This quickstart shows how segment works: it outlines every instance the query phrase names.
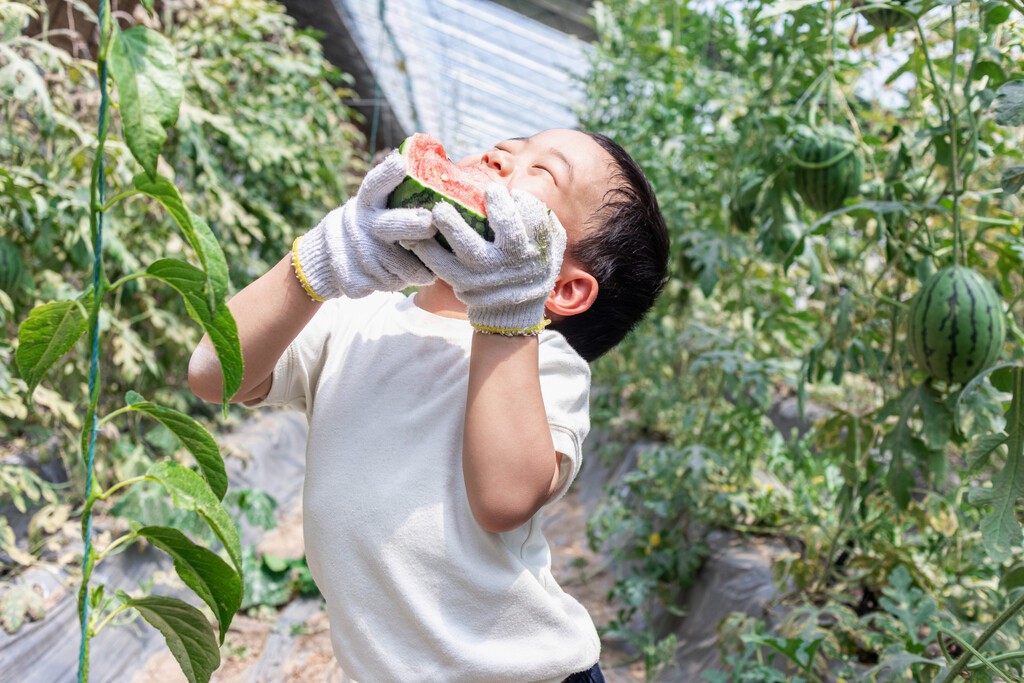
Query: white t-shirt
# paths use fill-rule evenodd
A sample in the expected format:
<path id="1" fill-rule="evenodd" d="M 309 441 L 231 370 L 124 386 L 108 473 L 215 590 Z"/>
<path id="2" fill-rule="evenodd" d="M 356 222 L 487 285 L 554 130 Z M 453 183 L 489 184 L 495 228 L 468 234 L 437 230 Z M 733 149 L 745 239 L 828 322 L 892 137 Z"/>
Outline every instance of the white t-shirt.
<path id="1" fill-rule="evenodd" d="M 457 683 L 558 681 L 597 662 L 601 645 L 595 627 L 585 608 L 561 590 L 552 576 L 550 551 L 536 517 L 518 529 L 498 534 L 482 530 L 471 515 L 463 479 L 461 455 L 472 330 L 466 321 L 440 317 L 416 307 L 411 296 L 379 293 L 357 300 L 338 299 L 327 302 L 285 352 L 274 371 L 272 387 L 264 404 L 291 406 L 306 412 L 309 422 L 303 506 L 305 544 L 310 570 L 327 603 L 334 652 L 346 674 L 364 683 L 385 681 Z M 556 450 L 563 455 L 558 498 L 579 470 L 582 441 L 589 429 L 589 368 L 558 333 L 546 331 L 540 337 L 540 377 L 545 406 Z"/>

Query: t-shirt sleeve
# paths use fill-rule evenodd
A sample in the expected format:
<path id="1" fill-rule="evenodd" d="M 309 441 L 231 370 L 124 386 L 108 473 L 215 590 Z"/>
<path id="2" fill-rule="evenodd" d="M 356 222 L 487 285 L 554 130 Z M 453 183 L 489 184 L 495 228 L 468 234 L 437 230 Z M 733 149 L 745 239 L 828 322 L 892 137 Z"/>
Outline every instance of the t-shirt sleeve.
<path id="1" fill-rule="evenodd" d="M 544 333 L 541 338 L 540 361 L 539 365 L 542 394 L 555 449 L 561 456 L 559 481 L 549 503 L 556 501 L 565 493 L 579 471 L 582 460 L 582 444 L 590 429 L 589 408 L 590 371 L 586 362 L 574 351 L 559 333 Z"/>
<path id="2" fill-rule="evenodd" d="M 308 413 L 312 407 L 318 382 L 327 360 L 327 350 L 333 335 L 339 331 L 341 300 L 330 300 L 324 304 L 287 348 L 278 361 L 273 372 L 272 384 L 267 396 L 261 401 L 245 404 L 250 407 L 275 406 L 288 407 Z"/>

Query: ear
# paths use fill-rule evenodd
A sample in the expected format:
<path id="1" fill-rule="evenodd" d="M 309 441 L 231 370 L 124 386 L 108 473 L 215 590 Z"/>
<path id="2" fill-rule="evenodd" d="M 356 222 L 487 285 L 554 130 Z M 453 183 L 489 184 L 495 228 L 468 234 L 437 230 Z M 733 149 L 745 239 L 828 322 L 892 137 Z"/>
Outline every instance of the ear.
<path id="1" fill-rule="evenodd" d="M 582 313 L 589 309 L 598 294 L 598 283 L 595 277 L 571 260 L 566 259 L 553 288 L 546 301 L 546 307 L 549 312 L 558 316 L 570 316 Z"/>

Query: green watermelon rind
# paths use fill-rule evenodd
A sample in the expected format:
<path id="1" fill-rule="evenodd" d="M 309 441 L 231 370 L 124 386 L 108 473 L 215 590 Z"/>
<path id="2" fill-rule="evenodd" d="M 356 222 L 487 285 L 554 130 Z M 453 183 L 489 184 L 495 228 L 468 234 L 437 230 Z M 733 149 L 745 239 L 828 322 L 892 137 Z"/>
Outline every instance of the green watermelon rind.
<path id="1" fill-rule="evenodd" d="M 857 139 L 848 129 L 830 125 L 817 130 L 802 125 L 798 130 L 793 148 L 793 184 L 800 197 L 809 208 L 820 213 L 825 213 L 841 208 L 847 199 L 858 194 L 864 171 L 863 160 L 857 150 Z"/>
<path id="2" fill-rule="evenodd" d="M 957 384 L 965 383 L 994 364 L 1002 349 L 1006 333 L 1005 315 L 1000 298 L 989 282 L 973 269 L 960 266 L 951 266 L 938 271 L 928 278 L 914 298 L 908 313 L 907 337 L 910 354 L 916 364 L 932 379 Z"/>
<path id="3" fill-rule="evenodd" d="M 912 14 L 890 7 L 878 6 L 860 10 L 860 12 L 873 28 L 883 31 L 890 31 L 908 28 L 914 24 L 915 18 Z M 905 5 L 907 0 L 889 0 L 888 4 L 895 6 Z M 879 0 L 870 0 L 869 5 L 880 5 Z"/>
<path id="4" fill-rule="evenodd" d="M 489 241 L 494 241 L 494 234 L 485 216 L 454 198 L 448 196 L 438 189 L 427 186 L 411 175 L 407 175 L 389 196 L 387 204 L 389 208 L 424 208 L 431 209 L 440 201 L 445 201 L 452 205 L 469 225 L 479 234 Z M 404 155 L 408 155 L 411 136 L 399 146 L 398 151 Z M 436 237 L 441 243 L 447 245 L 445 239 L 440 234 Z"/>

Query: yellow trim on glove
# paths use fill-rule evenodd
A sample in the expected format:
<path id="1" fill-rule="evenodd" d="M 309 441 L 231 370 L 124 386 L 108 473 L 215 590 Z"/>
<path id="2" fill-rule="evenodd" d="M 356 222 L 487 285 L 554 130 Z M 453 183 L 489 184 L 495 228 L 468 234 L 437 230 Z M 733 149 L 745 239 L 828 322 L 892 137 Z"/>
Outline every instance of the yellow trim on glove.
<path id="1" fill-rule="evenodd" d="M 474 324 L 471 326 L 478 332 L 489 334 L 496 334 L 504 336 L 531 336 L 538 335 L 547 325 L 551 323 L 550 319 L 545 319 L 536 325 L 531 327 L 518 329 L 514 328 L 500 328 Z"/>
<path id="2" fill-rule="evenodd" d="M 302 237 L 301 235 L 295 238 L 292 248 L 292 259 L 293 269 L 297 277 L 305 291 L 314 301 L 323 302 L 328 301 L 315 293 L 304 274 L 299 260 L 298 251 L 299 242 Z"/>

